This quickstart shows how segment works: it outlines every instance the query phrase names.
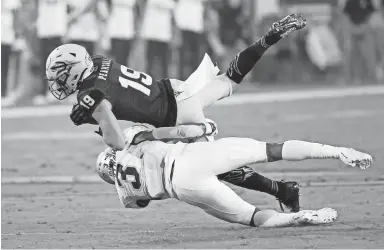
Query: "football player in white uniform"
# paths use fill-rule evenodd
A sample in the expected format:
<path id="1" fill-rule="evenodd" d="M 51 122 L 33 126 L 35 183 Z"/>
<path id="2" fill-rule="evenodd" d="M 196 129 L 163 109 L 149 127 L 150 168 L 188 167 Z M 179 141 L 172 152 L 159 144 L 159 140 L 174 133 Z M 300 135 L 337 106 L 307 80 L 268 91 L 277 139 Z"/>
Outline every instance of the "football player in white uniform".
<path id="1" fill-rule="evenodd" d="M 96 168 L 101 178 L 107 182 L 115 185 L 121 202 L 125 208 L 139 208 L 146 207 L 151 200 L 173 198 L 201 208 L 210 215 L 229 222 L 259 227 L 275 227 L 310 224 L 325 224 L 334 221 L 337 217 L 337 212 L 329 207 L 318 210 L 303 210 L 297 213 L 279 213 L 273 210 L 261 210 L 243 200 L 230 188 L 218 180 L 217 175 L 230 171 L 247 164 L 271 162 L 280 160 L 297 161 L 308 159 L 338 159 L 353 167 L 368 168 L 372 162 L 372 156 L 353 149 L 295 140 L 287 141 L 280 144 L 268 143 L 247 138 L 225 138 L 210 142 L 182 143 L 165 143 L 171 141 L 196 139 L 201 137 L 215 135 L 216 127 L 213 122 L 207 122 L 203 124 L 193 124 L 171 127 L 155 128 L 151 125 L 141 124 L 130 127 L 124 131 L 124 135 L 127 147 L 122 151 L 117 152 L 109 148 L 98 156 Z"/>

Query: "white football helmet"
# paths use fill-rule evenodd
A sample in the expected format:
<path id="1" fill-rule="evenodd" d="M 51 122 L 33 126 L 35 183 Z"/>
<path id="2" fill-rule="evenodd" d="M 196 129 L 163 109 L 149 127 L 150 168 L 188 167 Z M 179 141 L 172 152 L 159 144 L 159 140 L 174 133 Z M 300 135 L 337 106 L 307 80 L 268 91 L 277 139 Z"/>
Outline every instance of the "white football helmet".
<path id="1" fill-rule="evenodd" d="M 76 44 L 64 44 L 53 50 L 48 57 L 46 63 L 46 77 L 50 84 L 49 88 L 51 92 L 57 99 L 62 100 L 75 92 L 78 88 L 80 83 L 92 73 L 94 69 L 93 61 L 84 47 Z"/>
<path id="2" fill-rule="evenodd" d="M 113 165 L 116 164 L 116 155 L 111 148 L 107 148 L 107 149 L 100 153 L 97 159 L 96 166 L 96 171 L 101 178 L 102 179 L 108 183 L 113 184 L 115 183 L 115 177 L 114 172 Z"/>

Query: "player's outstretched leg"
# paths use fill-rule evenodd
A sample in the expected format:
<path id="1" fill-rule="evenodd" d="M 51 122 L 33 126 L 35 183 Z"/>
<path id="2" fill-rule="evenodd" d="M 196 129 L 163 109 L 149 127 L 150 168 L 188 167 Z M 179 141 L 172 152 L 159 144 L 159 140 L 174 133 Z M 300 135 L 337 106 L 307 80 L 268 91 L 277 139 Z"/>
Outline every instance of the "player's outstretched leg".
<path id="1" fill-rule="evenodd" d="M 284 181 L 278 181 L 272 180 L 258 173 L 248 166 L 243 166 L 245 167 L 238 168 L 229 172 L 218 175 L 218 179 L 232 184 L 240 187 L 266 193 L 276 197 L 280 204 L 281 209 L 284 211 L 282 204 L 284 204 L 292 212 L 297 212 L 300 210 L 299 195 L 299 187 L 297 182 L 291 181 L 286 182 Z"/>
<path id="2" fill-rule="evenodd" d="M 284 214 L 271 210 L 261 210 L 241 199 L 236 193 L 223 183 L 218 180 L 215 175 L 228 171 L 233 170 L 237 167 L 252 162 L 264 162 L 268 159 L 265 153 L 265 143 L 245 138 L 229 138 L 220 140 L 213 142 L 201 142 L 186 145 L 183 151 L 175 160 L 172 184 L 172 193 L 174 197 L 189 204 L 199 207 L 209 214 L 225 221 L 258 227 L 272 227 L 293 226 L 313 224 L 324 224 L 329 223 L 335 220 L 337 216 L 336 211 L 329 209 L 325 209 L 314 211 L 307 210 L 292 214 Z M 241 150 L 241 145 L 249 146 L 249 149 Z"/>
<path id="3" fill-rule="evenodd" d="M 243 79 L 260 59 L 266 50 L 271 46 L 277 43 L 281 39 L 293 31 L 303 29 L 306 25 L 306 19 L 299 14 L 292 14 L 288 16 L 277 22 L 273 23 L 271 27 L 267 33 L 263 36 L 255 43 L 250 46 L 236 55 L 235 59 L 231 62 L 229 67 L 225 75 L 234 82 L 239 84 Z"/>
<path id="4" fill-rule="evenodd" d="M 365 169 L 371 166 L 373 160 L 371 155 L 361 152 L 351 148 L 333 146 L 329 145 L 309 142 L 297 140 L 291 140 L 285 142 L 281 144 L 267 144 L 267 148 L 269 161 L 285 160 L 292 161 L 300 161 L 308 159 L 338 159 L 347 165 L 354 167 L 358 167 L 362 169 Z"/>
<path id="5" fill-rule="evenodd" d="M 299 30 L 305 27 L 306 21 L 304 17 L 298 14 L 292 14 L 272 24 L 272 25 L 268 32 L 257 41 L 244 50 L 238 53 L 229 66 L 225 73 L 217 76 L 206 86 L 200 91 L 197 94 L 203 109 L 210 106 L 220 99 L 230 96 L 234 90 L 243 79 L 252 69 L 255 65 L 258 62 L 269 47 L 275 44 L 286 35 L 295 30 Z"/>

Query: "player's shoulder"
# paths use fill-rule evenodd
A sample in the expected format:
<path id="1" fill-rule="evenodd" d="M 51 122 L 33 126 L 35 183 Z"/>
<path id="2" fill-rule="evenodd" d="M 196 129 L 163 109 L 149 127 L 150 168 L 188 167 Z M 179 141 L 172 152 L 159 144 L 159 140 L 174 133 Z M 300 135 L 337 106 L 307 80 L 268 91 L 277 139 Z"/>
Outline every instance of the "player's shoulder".
<path id="1" fill-rule="evenodd" d="M 79 87 L 77 97 L 78 100 L 83 98 L 85 95 L 89 95 L 89 93 L 95 90 L 97 90 L 105 93 L 107 86 L 106 81 L 107 83 L 107 81 L 106 77 L 100 77 L 100 74 L 104 74 L 106 73 L 100 71 L 103 70 L 103 66 L 107 60 L 109 62 L 109 66 L 112 62 L 112 60 L 102 55 L 95 55 L 91 58 L 94 64 L 94 71 L 85 79 L 83 81 Z"/>

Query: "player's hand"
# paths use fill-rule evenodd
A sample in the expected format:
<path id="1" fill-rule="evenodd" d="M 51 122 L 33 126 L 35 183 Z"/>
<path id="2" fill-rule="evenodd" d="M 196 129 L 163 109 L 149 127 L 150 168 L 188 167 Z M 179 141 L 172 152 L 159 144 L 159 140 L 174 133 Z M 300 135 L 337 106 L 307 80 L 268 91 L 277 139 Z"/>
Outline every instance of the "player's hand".
<path id="1" fill-rule="evenodd" d="M 217 125 L 213 120 L 206 118 L 206 123 L 205 123 L 207 131 L 206 129 L 206 135 L 209 136 L 216 136 L 218 133 L 218 127 Z"/>
<path id="2" fill-rule="evenodd" d="M 97 125 L 97 124 L 96 120 L 92 117 L 89 117 L 88 112 L 89 112 L 88 110 L 77 103 L 73 106 L 70 116 L 70 117 L 73 123 L 77 126 L 84 124 L 88 124 L 86 123 Z"/>

